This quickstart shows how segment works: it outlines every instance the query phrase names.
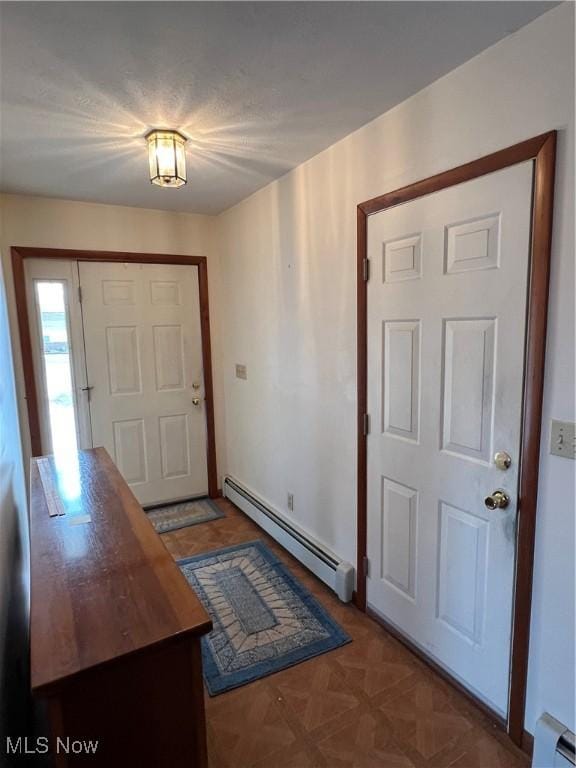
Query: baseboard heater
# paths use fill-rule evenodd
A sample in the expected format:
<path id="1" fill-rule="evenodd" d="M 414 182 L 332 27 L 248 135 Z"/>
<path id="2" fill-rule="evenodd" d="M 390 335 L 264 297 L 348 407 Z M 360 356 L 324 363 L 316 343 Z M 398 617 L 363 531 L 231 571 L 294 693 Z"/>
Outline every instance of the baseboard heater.
<path id="1" fill-rule="evenodd" d="M 539 719 L 536 725 L 534 737 L 534 746 L 532 768 L 571 768 L 576 764 L 575 757 L 575 736 L 568 728 L 546 712 Z"/>
<path id="2" fill-rule="evenodd" d="M 271 508 L 232 478 L 227 475 L 223 485 L 223 495 L 231 501 L 297 559 L 333 590 L 343 602 L 349 602 L 352 598 L 354 583 L 354 567 L 349 563 L 341 560 L 279 513 Z"/>

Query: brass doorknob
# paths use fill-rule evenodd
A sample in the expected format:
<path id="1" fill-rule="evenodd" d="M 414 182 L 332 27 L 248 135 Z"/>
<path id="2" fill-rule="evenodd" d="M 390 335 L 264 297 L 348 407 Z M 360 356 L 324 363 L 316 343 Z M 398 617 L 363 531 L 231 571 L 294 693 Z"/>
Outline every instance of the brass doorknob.
<path id="1" fill-rule="evenodd" d="M 510 502 L 510 498 L 504 491 L 500 490 L 496 490 L 490 495 L 486 497 L 484 501 L 485 505 L 489 510 L 504 509 L 508 506 Z"/>
<path id="2" fill-rule="evenodd" d="M 199 406 L 200 404 L 200 400 L 198 397 L 194 397 L 192 400 L 192 404 L 195 406 Z"/>

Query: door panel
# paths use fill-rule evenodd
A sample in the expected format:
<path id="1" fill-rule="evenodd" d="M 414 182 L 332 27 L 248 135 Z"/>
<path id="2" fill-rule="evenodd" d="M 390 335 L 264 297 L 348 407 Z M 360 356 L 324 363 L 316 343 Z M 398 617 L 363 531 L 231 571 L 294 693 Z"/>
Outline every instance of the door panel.
<path id="1" fill-rule="evenodd" d="M 484 621 L 484 604 L 487 569 L 487 536 L 488 522 L 465 511 L 440 501 L 440 535 L 438 563 L 438 618 L 453 630 L 472 643 L 480 643 Z"/>
<path id="2" fill-rule="evenodd" d="M 402 485 L 387 478 L 382 479 L 382 503 L 381 514 L 382 526 L 380 538 L 383 544 L 381 578 L 410 598 L 415 599 L 416 549 L 416 518 L 418 507 L 418 493 L 412 488 Z"/>
<path id="3" fill-rule="evenodd" d="M 162 462 L 162 477 L 166 479 L 187 476 L 190 472 L 190 461 L 188 444 L 190 431 L 188 413 L 160 417 L 160 435 Z"/>
<path id="4" fill-rule="evenodd" d="M 495 330 L 496 318 L 469 320 L 444 320 L 444 349 L 442 373 L 444 384 L 442 404 L 443 418 L 443 435 L 442 448 L 460 455 L 472 457 L 490 463 L 490 448 L 492 444 L 492 423 L 494 396 Z"/>
<path id="5" fill-rule="evenodd" d="M 418 441 L 418 425 L 420 338 L 420 321 L 385 321 L 383 325 L 384 333 L 384 378 L 382 395 L 384 420 L 383 431 L 401 437 Z"/>
<path id="6" fill-rule="evenodd" d="M 109 390 L 111 395 L 134 394 L 140 394 L 142 390 L 139 329 L 135 326 L 115 326 L 106 328 L 106 357 L 105 362 L 109 375 Z M 89 335 L 93 329 L 88 328 Z"/>
<path id="7" fill-rule="evenodd" d="M 368 604 L 499 713 L 506 715 L 511 631 L 516 518 L 533 164 L 528 162 L 374 214 L 368 218 L 368 255 L 372 264 L 368 289 L 368 408 L 371 426 L 368 442 L 368 555 L 371 563 L 367 585 Z M 502 487 L 511 499 L 507 509 L 487 510 L 484 497 Z M 512 465 L 506 472 L 497 468 L 492 458 L 499 449 L 512 455 Z"/>
<path id="8" fill-rule="evenodd" d="M 81 286 L 88 380 L 91 387 L 90 408 L 94 445 L 104 445 L 114 458 L 120 470 L 142 504 L 153 504 L 207 493 L 206 428 L 203 389 L 202 351 L 197 267 L 181 265 L 112 264 L 80 262 L 79 266 Z"/>
<path id="9" fill-rule="evenodd" d="M 154 356 L 155 362 L 156 386 L 158 391 L 181 390 L 185 388 L 185 368 L 182 329 L 181 325 L 154 325 L 153 330 Z"/>
<path id="10" fill-rule="evenodd" d="M 117 420 L 112 422 L 113 432 L 113 454 L 118 467 L 128 484 L 132 485 L 146 483 L 148 479 L 148 464 L 146 452 L 147 444 L 144 419 L 133 419 L 131 420 Z"/>

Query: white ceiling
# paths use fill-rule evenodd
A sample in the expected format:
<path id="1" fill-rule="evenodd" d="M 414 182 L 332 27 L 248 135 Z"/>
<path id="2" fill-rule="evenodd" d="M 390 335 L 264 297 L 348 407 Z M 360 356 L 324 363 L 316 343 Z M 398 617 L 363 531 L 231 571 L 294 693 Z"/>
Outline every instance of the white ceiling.
<path id="1" fill-rule="evenodd" d="M 0 4 L 1 40 L 1 189 L 6 192 L 203 213 L 220 212 L 400 102 L 554 6 L 554 2 L 4 2 Z M 188 147 L 188 185 L 178 190 L 155 188 L 148 182 L 144 135 L 153 126 L 178 128 L 191 138 Z"/>

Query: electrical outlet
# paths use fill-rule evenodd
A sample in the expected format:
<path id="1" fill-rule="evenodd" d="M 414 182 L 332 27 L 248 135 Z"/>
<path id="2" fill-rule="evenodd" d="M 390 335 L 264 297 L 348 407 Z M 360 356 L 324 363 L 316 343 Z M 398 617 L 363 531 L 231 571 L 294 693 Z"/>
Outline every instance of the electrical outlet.
<path id="1" fill-rule="evenodd" d="M 236 378 L 246 380 L 247 378 L 247 369 L 246 365 L 242 364 L 236 364 L 235 367 L 235 372 Z"/>
<path id="2" fill-rule="evenodd" d="M 289 510 L 293 511 L 294 507 L 294 496 L 292 493 L 288 493 L 287 498 L 287 502 L 288 510 Z"/>
<path id="3" fill-rule="evenodd" d="M 576 423 L 552 420 L 551 424 L 550 443 L 550 454 L 571 459 L 576 459 Z"/>

